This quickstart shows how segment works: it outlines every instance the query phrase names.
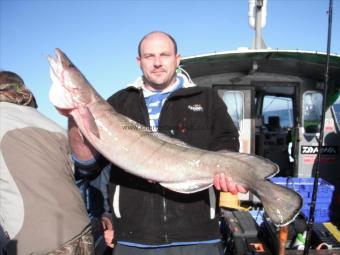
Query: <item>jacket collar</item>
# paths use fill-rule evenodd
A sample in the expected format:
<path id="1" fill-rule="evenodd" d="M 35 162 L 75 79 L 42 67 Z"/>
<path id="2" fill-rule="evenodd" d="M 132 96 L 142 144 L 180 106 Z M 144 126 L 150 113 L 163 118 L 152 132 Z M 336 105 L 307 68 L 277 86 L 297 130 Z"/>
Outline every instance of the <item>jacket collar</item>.
<path id="1" fill-rule="evenodd" d="M 170 95 L 169 98 L 179 97 L 191 95 L 198 94 L 202 92 L 203 88 L 196 85 L 190 78 L 182 73 L 177 73 L 177 76 L 180 76 L 184 81 L 183 86 L 181 89 L 177 90 Z M 142 76 L 136 79 L 133 83 L 127 84 L 127 90 L 134 91 L 134 90 L 140 93 L 142 93 L 143 81 Z"/>

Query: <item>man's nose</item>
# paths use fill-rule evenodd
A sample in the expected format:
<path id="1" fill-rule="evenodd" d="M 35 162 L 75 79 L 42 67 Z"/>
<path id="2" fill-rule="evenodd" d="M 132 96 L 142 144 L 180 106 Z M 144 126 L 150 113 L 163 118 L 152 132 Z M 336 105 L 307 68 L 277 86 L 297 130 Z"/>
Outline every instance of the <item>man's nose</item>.
<path id="1" fill-rule="evenodd" d="M 154 61 L 154 66 L 161 66 L 162 65 L 161 58 L 160 56 L 155 56 Z"/>

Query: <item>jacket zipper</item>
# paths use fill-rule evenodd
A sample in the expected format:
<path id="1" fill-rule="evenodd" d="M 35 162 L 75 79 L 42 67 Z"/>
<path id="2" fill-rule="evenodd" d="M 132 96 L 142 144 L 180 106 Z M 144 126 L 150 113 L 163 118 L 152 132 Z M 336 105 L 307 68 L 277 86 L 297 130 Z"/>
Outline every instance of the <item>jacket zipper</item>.
<path id="1" fill-rule="evenodd" d="M 141 97 L 142 113 L 144 117 L 146 126 L 150 128 L 151 130 L 150 121 L 150 120 L 147 107 L 146 104 L 143 93 L 142 89 L 141 92 Z M 163 222 L 166 223 L 167 221 L 167 208 L 165 196 L 165 191 L 163 187 L 159 184 L 158 185 L 159 187 L 163 196 L 162 199 L 163 217 Z M 167 99 L 164 104 L 161 110 L 159 117 L 159 124 L 160 122 L 162 113 L 167 103 L 168 99 Z M 164 236 L 164 240 L 167 244 L 169 242 L 168 235 L 167 231 L 165 230 Z M 165 223 L 164 225 L 166 225 Z"/>
<path id="2" fill-rule="evenodd" d="M 163 201 L 163 219 L 165 224 L 164 224 L 166 227 L 167 219 L 167 208 L 165 196 L 165 192 L 163 187 L 161 186 L 160 186 L 162 191 L 163 199 L 162 197 Z M 169 242 L 168 235 L 167 231 L 165 231 L 164 235 L 164 239 L 167 244 Z"/>
<path id="3" fill-rule="evenodd" d="M 160 187 L 163 197 L 162 196 L 163 210 L 163 219 L 165 228 L 164 235 L 164 240 L 167 244 L 169 241 L 166 224 L 167 222 L 167 206 L 165 196 L 165 189 L 160 185 L 158 186 Z M 161 126 L 161 118 L 162 114 L 166 108 L 167 106 L 168 100 L 170 96 L 169 96 L 164 103 L 164 105 L 162 107 L 160 112 L 158 125 Z M 157 128 L 158 130 L 158 127 Z"/>

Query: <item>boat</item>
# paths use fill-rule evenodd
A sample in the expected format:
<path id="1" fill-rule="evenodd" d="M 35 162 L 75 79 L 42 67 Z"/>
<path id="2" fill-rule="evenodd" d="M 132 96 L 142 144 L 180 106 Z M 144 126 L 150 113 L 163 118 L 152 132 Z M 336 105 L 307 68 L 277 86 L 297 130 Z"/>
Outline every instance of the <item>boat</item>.
<path id="1" fill-rule="evenodd" d="M 279 165 L 280 171 L 273 181 L 290 187 L 301 193 L 305 201 L 303 211 L 303 219 L 310 228 L 329 223 L 335 226 L 334 235 L 339 234 L 340 224 L 340 158 L 339 154 L 340 138 L 340 55 L 324 52 L 267 48 L 261 34 L 263 25 L 261 21 L 264 17 L 261 10 L 265 7 L 266 1 L 250 0 L 249 5 L 249 14 L 254 10 L 254 14 L 249 23 L 254 23 L 255 35 L 254 46 L 250 48 L 240 48 L 236 50 L 217 52 L 185 57 L 181 60 L 181 66 L 198 86 L 214 88 L 228 107 L 228 111 L 239 131 L 240 152 L 255 154 L 269 159 Z M 251 193 L 239 198 L 241 202 L 260 202 Z M 302 254 L 295 251 L 286 249 L 286 254 Z M 315 204 L 311 216 L 309 210 L 311 203 Z M 336 240 L 334 246 L 340 247 L 340 240 Z M 318 254 L 314 249 L 311 254 Z"/>

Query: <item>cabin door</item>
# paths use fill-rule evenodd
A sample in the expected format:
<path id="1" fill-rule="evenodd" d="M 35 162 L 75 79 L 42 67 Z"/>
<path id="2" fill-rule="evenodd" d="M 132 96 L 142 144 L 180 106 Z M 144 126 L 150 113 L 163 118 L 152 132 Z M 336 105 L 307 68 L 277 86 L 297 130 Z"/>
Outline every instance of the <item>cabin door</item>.
<path id="1" fill-rule="evenodd" d="M 300 177 L 308 177 L 313 176 L 316 165 L 316 160 L 318 149 L 318 144 L 320 132 L 321 113 L 323 97 L 321 93 L 316 91 L 307 91 L 303 94 L 302 103 L 302 123 L 299 129 L 299 150 L 297 151 L 298 163 L 298 170 L 296 175 Z M 339 179 L 340 175 L 339 167 L 340 163 L 340 159 L 338 150 L 340 143 L 339 122 L 340 98 L 326 112 L 325 118 L 324 135 L 324 140 L 321 152 L 320 169 L 320 177 L 321 177 L 334 184 Z"/>
<path id="2" fill-rule="evenodd" d="M 292 157 L 296 144 L 292 139 L 292 131 L 294 124 L 294 118 L 295 114 L 293 108 L 293 98 L 286 96 L 280 96 L 268 94 L 262 94 L 258 99 L 258 108 L 260 108 L 258 114 L 258 122 L 256 126 L 256 154 L 269 159 L 278 165 L 280 169 L 279 176 L 291 176 L 293 171 L 292 170 L 294 162 L 294 157 Z"/>
<path id="3" fill-rule="evenodd" d="M 226 104 L 228 109 L 228 112 L 233 120 L 233 121 L 239 132 L 240 152 L 247 153 L 254 153 L 254 122 L 251 117 L 252 115 L 252 109 L 254 109 L 254 95 L 253 90 L 249 87 L 244 87 L 229 85 L 225 85 L 221 86 L 214 86 L 215 89 L 217 89 L 218 94 Z"/>

